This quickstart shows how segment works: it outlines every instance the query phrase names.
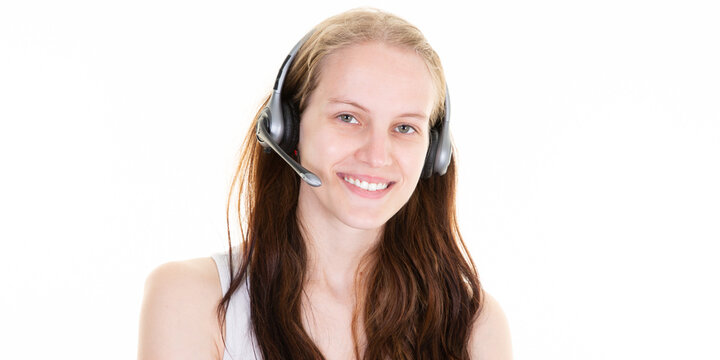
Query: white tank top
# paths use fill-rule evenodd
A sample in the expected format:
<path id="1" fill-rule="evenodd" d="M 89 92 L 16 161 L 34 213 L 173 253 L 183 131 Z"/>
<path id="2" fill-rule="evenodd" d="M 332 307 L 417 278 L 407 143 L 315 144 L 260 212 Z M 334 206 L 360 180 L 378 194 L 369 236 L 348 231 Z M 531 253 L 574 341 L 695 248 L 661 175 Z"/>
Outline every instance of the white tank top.
<path id="1" fill-rule="evenodd" d="M 228 306 L 226 317 L 225 342 L 226 347 L 223 356 L 223 360 L 251 360 L 262 359 L 259 349 L 255 341 L 250 318 L 250 305 L 249 290 L 247 286 L 247 281 L 243 283 L 232 296 Z M 227 293 L 230 285 L 230 274 L 228 257 L 228 253 L 218 253 L 211 255 L 217 266 L 223 294 Z M 237 261 L 232 261 L 236 270 L 238 266 Z"/>

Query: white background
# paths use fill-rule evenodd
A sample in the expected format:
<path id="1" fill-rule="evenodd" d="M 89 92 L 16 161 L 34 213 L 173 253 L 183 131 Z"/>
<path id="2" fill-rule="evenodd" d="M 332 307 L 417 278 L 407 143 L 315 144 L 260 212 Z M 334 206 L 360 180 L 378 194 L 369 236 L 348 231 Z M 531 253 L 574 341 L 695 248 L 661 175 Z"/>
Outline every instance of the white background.
<path id="1" fill-rule="evenodd" d="M 163 262 L 204 256 L 225 249 L 224 204 L 239 146 L 252 115 L 267 92 L 286 53 L 312 26 L 328 16 L 359 5 L 377 6 L 406 18 L 423 30 L 444 61 L 453 101 L 452 128 L 458 152 L 460 183 L 458 197 L 461 228 L 479 269 L 484 287 L 501 302 L 510 321 L 516 359 L 720 359 L 720 298 L 716 244 L 720 239 L 720 37 L 720 13 L 707 1 L 481 1 L 474 5 L 442 1 L 423 4 L 415 1 L 358 2 L 319 1 L 275 2 L 141 0 L 137 1 L 4 1 L 0 7 L 0 292 L 0 359 L 126 359 L 135 357 L 138 317 L 144 280 L 150 270 Z"/>

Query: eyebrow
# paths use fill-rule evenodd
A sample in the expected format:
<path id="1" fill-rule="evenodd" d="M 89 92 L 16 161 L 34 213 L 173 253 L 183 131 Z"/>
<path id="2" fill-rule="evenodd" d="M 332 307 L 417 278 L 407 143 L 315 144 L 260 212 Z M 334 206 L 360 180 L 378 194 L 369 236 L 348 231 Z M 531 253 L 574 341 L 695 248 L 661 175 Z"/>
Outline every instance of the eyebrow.
<path id="1" fill-rule="evenodd" d="M 339 98 L 330 98 L 328 102 L 330 104 L 345 104 L 353 106 L 358 108 L 367 113 L 371 113 L 368 109 L 355 102 L 351 100 Z M 403 113 L 397 117 L 405 117 L 416 118 L 420 120 L 425 120 L 430 117 L 421 113 Z"/>

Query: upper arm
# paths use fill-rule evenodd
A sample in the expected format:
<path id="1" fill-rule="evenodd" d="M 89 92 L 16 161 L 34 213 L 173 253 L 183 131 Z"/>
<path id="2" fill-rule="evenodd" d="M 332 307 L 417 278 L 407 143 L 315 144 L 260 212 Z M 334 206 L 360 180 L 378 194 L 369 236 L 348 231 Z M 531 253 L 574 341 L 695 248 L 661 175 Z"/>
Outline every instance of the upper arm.
<path id="1" fill-rule="evenodd" d="M 511 338 L 507 319 L 502 309 L 497 301 L 486 292 L 484 306 L 479 316 L 474 322 L 469 344 L 471 360 L 512 360 L 512 355 Z"/>
<path id="2" fill-rule="evenodd" d="M 168 263 L 160 266 L 151 272 L 146 281 L 140 320 L 138 355 L 138 360 L 151 359 L 221 359 L 223 355 L 221 332 L 215 309 L 223 295 L 214 261 L 210 257 L 185 261 Z"/>

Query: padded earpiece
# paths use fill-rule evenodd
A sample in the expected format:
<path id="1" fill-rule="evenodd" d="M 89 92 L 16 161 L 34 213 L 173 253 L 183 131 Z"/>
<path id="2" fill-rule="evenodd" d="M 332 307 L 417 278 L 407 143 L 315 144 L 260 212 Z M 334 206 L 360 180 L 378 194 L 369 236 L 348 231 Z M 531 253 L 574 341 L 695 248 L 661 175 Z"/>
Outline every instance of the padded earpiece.
<path id="1" fill-rule="evenodd" d="M 437 131 L 434 127 L 430 132 L 429 137 L 429 145 L 428 150 L 426 156 L 425 163 L 421 175 L 422 178 L 428 178 L 432 176 L 434 169 L 435 159 L 437 152 L 438 138 L 439 136 Z"/>

